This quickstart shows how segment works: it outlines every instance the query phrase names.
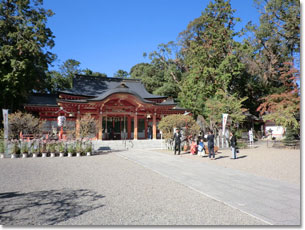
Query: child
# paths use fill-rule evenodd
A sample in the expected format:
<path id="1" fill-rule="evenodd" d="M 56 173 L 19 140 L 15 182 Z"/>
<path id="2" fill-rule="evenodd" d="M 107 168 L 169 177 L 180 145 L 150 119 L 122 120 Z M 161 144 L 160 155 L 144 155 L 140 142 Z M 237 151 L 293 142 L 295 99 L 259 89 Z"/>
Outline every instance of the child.
<path id="1" fill-rule="evenodd" d="M 197 150 L 197 145 L 195 141 L 196 140 L 192 140 L 191 149 L 191 154 L 194 155 L 196 154 Z"/>
<path id="2" fill-rule="evenodd" d="M 203 139 L 200 139 L 200 141 L 198 147 L 198 155 L 203 157 L 205 153 L 205 149 L 204 146 L 205 148 L 204 144 Z"/>

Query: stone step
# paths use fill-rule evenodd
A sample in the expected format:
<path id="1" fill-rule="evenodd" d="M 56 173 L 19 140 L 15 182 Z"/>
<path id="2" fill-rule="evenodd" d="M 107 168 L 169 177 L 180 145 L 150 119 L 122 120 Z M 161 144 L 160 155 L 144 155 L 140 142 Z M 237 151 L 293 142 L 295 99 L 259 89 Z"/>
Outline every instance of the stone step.
<path id="1" fill-rule="evenodd" d="M 120 140 L 112 140 L 102 141 L 98 140 L 92 142 L 94 147 L 95 152 L 99 150 L 103 151 L 120 150 L 133 149 L 131 148 L 138 149 L 157 149 L 166 148 L 164 140 L 128 140 L 124 141 Z"/>

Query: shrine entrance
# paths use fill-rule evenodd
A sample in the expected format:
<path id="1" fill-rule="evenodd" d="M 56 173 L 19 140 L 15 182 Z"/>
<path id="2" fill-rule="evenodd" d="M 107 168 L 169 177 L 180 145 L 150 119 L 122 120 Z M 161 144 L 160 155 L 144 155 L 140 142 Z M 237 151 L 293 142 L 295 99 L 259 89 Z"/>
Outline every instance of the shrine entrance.
<path id="1" fill-rule="evenodd" d="M 148 124 L 153 122 L 149 122 L 149 119 L 145 118 L 144 116 L 140 117 L 139 117 L 135 120 L 134 116 L 128 115 L 106 115 L 108 116 L 103 116 L 102 121 L 102 140 L 125 140 L 134 139 L 135 123 L 136 120 L 137 139 L 147 139 L 148 137 Z"/>
<path id="2" fill-rule="evenodd" d="M 103 120 L 103 140 L 122 140 L 127 139 L 127 120 L 126 116 L 112 116 L 108 117 L 104 117 Z"/>

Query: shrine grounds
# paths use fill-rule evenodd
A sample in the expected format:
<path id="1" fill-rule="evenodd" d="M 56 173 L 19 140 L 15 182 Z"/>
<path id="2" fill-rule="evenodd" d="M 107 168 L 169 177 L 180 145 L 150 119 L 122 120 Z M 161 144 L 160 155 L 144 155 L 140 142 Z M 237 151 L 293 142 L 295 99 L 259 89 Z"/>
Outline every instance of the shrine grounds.
<path id="1" fill-rule="evenodd" d="M 300 214 L 298 210 L 298 189 L 300 185 L 300 150 L 274 149 L 261 145 L 256 148 L 241 150 L 237 160 L 230 160 L 230 150 L 224 150 L 216 156 L 217 160 L 212 161 L 205 157 L 193 156 L 186 154 L 175 156 L 167 150 L 135 150 L 110 152 L 88 157 L 52 158 L 0 159 L 0 224 L 5 226 L 18 225 L 267 225 L 271 224 L 288 225 L 300 225 Z M 254 197 L 261 199 L 267 199 L 267 202 L 249 202 Z M 243 190 L 236 190 L 238 186 L 243 186 Z M 244 198 L 239 192 L 247 192 Z M 269 203 L 261 208 L 260 203 Z M 259 209 L 267 214 L 259 213 Z M 229 190 L 234 192 L 232 197 Z"/>

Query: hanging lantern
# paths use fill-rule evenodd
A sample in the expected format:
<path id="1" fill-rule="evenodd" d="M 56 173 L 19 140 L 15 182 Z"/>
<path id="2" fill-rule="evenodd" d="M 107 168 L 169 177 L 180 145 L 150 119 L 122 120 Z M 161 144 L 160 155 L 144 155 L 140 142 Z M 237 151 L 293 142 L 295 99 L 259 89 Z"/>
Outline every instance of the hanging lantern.
<path id="1" fill-rule="evenodd" d="M 58 126 L 59 127 L 63 127 L 64 126 L 66 121 L 66 117 L 64 116 L 58 116 L 57 120 Z"/>

